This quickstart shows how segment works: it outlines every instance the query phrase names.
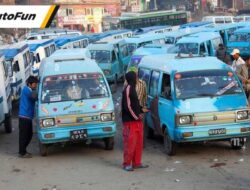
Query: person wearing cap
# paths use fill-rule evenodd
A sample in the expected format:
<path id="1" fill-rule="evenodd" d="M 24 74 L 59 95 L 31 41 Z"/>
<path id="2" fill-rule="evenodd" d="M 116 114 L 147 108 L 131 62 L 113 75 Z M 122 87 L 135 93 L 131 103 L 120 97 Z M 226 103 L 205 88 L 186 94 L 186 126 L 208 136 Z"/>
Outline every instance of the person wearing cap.
<path id="1" fill-rule="evenodd" d="M 240 57 L 240 53 L 239 49 L 234 49 L 232 53 L 230 54 L 232 55 L 234 60 L 232 66 L 233 71 L 236 71 L 237 66 L 242 65 L 240 64 L 245 64 L 245 61 Z"/>
<path id="2" fill-rule="evenodd" d="M 237 66 L 236 69 L 237 76 L 238 76 L 242 83 L 245 90 L 245 92 L 247 96 L 247 98 L 249 97 L 250 85 L 250 58 L 249 58 L 246 60 L 246 64 L 242 64 Z"/>
<path id="3" fill-rule="evenodd" d="M 31 154 L 26 151 L 26 149 L 32 139 L 33 131 L 32 121 L 34 117 L 35 107 L 35 102 L 37 101 L 38 97 L 36 91 L 37 85 L 39 81 L 36 77 L 32 76 L 31 76 L 26 81 L 27 85 L 22 89 L 20 100 L 19 109 L 19 157 L 24 158 L 31 158 L 32 156 Z"/>

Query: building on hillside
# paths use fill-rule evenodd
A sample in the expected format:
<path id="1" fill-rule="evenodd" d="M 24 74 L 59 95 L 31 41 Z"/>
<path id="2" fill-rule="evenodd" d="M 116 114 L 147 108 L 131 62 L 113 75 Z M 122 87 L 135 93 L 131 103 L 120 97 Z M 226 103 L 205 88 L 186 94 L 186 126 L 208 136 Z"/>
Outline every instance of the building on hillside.
<path id="1" fill-rule="evenodd" d="M 87 0 L 83 1 L 79 0 L 56 0 L 54 1 L 56 4 L 60 4 L 60 9 L 58 10 L 57 17 L 57 26 L 63 28 L 75 29 L 80 31 L 87 32 L 102 32 L 102 19 L 104 15 L 119 16 L 121 11 L 120 2 L 119 0 Z"/>

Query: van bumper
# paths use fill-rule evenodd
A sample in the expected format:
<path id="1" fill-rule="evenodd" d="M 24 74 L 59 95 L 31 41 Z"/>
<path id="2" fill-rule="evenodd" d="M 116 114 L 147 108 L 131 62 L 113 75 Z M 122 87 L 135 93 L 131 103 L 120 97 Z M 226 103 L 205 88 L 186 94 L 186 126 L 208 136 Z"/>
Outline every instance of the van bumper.
<path id="1" fill-rule="evenodd" d="M 93 124 L 78 126 L 70 126 L 57 128 L 57 127 L 45 129 L 38 129 L 38 138 L 41 143 L 46 144 L 64 142 L 72 141 L 70 138 L 70 132 L 76 130 L 87 129 L 87 132 L 88 136 L 85 140 L 92 139 L 100 139 L 108 137 L 112 137 L 115 136 L 116 130 L 116 125 L 113 121 L 112 123 L 98 124 Z"/>
<path id="2" fill-rule="evenodd" d="M 238 123 L 234 124 L 229 124 L 204 126 L 186 127 L 179 127 L 175 128 L 174 137 L 173 141 L 180 142 L 192 142 L 199 141 L 220 140 L 228 140 L 232 138 L 245 137 L 246 137 L 250 136 L 250 123 Z M 225 129 L 227 133 L 223 134 L 212 135 L 208 132 L 215 129 Z"/>

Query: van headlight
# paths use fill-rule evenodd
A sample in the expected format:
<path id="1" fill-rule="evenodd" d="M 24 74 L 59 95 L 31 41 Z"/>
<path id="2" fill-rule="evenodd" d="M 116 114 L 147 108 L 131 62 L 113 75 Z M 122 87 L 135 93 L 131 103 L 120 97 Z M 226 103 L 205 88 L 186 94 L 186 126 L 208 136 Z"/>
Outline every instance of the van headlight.
<path id="1" fill-rule="evenodd" d="M 249 119 L 249 117 L 248 110 L 243 110 L 245 111 L 238 111 L 237 114 L 237 120 L 244 120 Z"/>
<path id="2" fill-rule="evenodd" d="M 192 116 L 188 115 L 184 115 L 186 116 L 179 116 L 179 123 L 180 125 L 191 124 L 192 122 Z"/>
<path id="3" fill-rule="evenodd" d="M 103 113 L 103 115 L 102 113 L 100 117 L 102 122 L 108 121 L 112 121 L 116 118 L 114 118 L 114 113 Z"/>
<path id="4" fill-rule="evenodd" d="M 43 119 L 42 122 L 42 126 L 46 128 L 47 127 L 51 127 L 55 125 L 55 120 L 53 118 L 49 118 L 47 119 Z"/>

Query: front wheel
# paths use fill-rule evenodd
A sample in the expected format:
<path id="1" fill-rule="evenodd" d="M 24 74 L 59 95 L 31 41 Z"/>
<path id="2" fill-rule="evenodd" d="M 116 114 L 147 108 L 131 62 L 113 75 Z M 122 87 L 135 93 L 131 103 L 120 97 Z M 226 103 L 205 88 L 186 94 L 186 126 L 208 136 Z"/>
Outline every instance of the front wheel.
<path id="1" fill-rule="evenodd" d="M 245 145 L 246 141 L 246 138 L 232 138 L 231 141 L 231 147 L 236 150 L 238 150 L 243 149 L 241 148 Z"/>
<path id="2" fill-rule="evenodd" d="M 41 156 L 48 156 L 48 145 L 46 144 L 42 144 L 40 141 L 39 143 L 39 151 Z"/>
<path id="3" fill-rule="evenodd" d="M 10 114 L 6 114 L 4 124 L 5 128 L 5 132 L 7 133 L 11 133 L 12 131 L 12 126 L 11 115 Z"/>
<path id="4" fill-rule="evenodd" d="M 176 154 L 177 144 L 176 142 L 172 141 L 169 135 L 165 132 L 164 135 L 164 150 L 167 155 L 172 156 Z"/>
<path id="5" fill-rule="evenodd" d="M 114 137 L 109 137 L 104 139 L 105 146 L 105 150 L 113 150 L 114 148 Z"/>

